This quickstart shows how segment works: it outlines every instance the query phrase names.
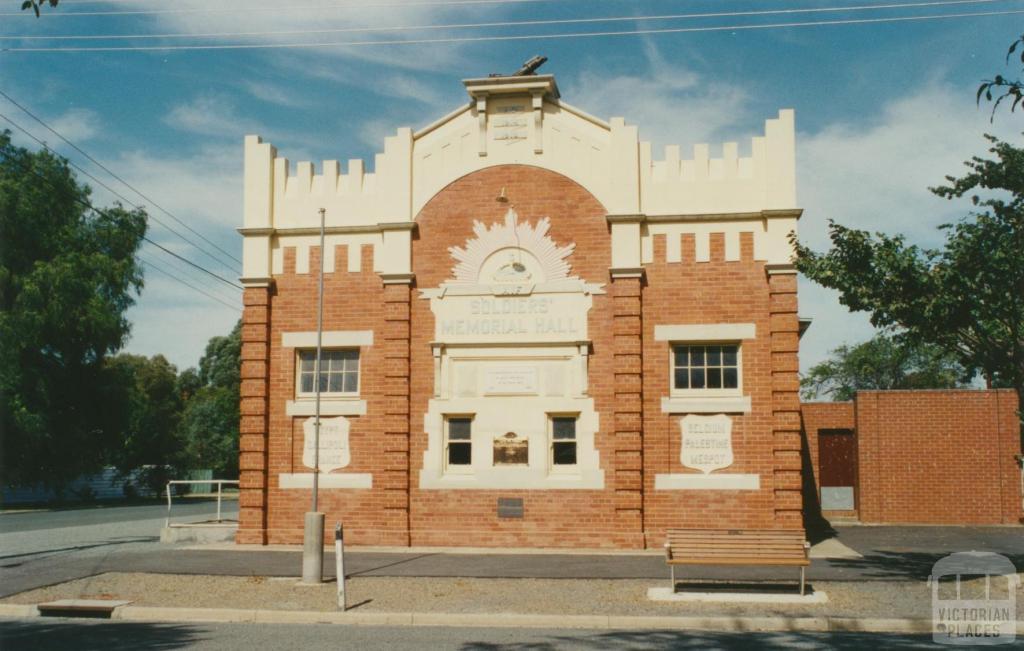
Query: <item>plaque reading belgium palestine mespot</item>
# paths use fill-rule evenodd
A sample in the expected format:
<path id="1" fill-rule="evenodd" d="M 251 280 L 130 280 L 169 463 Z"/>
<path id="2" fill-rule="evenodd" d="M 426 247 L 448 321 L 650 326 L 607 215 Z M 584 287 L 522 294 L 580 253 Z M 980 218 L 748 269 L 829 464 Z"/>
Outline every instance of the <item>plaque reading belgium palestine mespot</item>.
<path id="1" fill-rule="evenodd" d="M 730 466 L 734 461 L 731 436 L 732 419 L 723 414 L 712 416 L 689 415 L 681 419 L 680 423 L 682 430 L 681 461 L 682 465 L 699 470 L 706 474 Z"/>
<path id="2" fill-rule="evenodd" d="M 334 470 L 346 467 L 350 462 L 349 439 L 349 432 L 350 424 L 344 416 L 331 419 L 321 419 L 319 439 L 319 468 L 321 473 L 328 473 Z M 303 454 L 303 464 L 311 469 L 315 468 L 315 417 L 310 417 L 303 424 L 304 441 Z"/>

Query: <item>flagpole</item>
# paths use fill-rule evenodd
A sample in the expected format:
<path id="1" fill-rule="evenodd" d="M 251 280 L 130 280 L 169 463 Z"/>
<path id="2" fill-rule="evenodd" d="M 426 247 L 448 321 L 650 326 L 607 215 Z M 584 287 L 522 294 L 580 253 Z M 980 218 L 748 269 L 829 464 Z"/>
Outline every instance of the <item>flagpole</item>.
<path id="1" fill-rule="evenodd" d="M 320 253 L 318 285 L 317 330 L 316 354 L 314 364 L 315 401 L 313 450 L 312 498 L 311 511 L 305 514 L 304 525 L 302 576 L 302 583 L 311 584 L 318 584 L 323 582 L 323 568 L 324 546 L 323 534 L 325 514 L 318 512 L 319 465 L 321 390 L 321 368 L 322 346 L 325 245 L 325 209 L 321 207 L 319 211 L 320 221 Z"/>

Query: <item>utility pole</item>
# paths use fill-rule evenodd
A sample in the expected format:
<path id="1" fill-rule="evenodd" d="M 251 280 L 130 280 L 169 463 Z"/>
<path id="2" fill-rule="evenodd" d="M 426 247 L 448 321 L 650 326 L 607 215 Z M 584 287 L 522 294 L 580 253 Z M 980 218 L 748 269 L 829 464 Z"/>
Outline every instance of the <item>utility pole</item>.
<path id="1" fill-rule="evenodd" d="M 312 500 L 311 511 L 305 514 L 304 523 L 304 536 L 302 570 L 302 583 L 311 584 L 318 584 L 323 582 L 323 568 L 324 546 L 323 536 L 325 519 L 325 514 L 318 511 L 319 459 L 321 391 L 321 368 L 323 316 L 324 272 L 325 244 L 325 209 L 319 209 L 320 222 L 320 252 L 318 288 L 317 335 L 316 355 L 314 365 L 315 398 L 314 433 L 314 463 L 312 483 Z"/>

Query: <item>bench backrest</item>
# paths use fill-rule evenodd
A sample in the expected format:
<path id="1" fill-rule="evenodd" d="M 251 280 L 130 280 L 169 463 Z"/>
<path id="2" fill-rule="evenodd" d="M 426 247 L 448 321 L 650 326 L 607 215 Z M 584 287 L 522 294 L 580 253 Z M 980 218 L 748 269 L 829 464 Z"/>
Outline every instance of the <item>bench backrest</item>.
<path id="1" fill-rule="evenodd" d="M 797 560 L 807 558 L 807 550 L 805 546 L 805 536 L 803 530 L 755 530 L 705 529 L 669 529 L 667 533 L 667 547 L 672 558 L 752 558 L 768 560 Z"/>

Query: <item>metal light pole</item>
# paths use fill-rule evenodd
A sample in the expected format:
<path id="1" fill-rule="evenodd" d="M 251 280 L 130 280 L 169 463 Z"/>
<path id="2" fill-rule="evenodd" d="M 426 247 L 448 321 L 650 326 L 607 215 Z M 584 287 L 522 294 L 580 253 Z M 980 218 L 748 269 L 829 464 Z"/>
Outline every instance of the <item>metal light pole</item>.
<path id="1" fill-rule="evenodd" d="M 314 367 L 315 397 L 314 446 L 314 463 L 312 485 L 312 502 L 311 511 L 305 514 L 304 523 L 304 536 L 302 570 L 302 582 L 318 584 L 323 582 L 323 568 L 324 546 L 323 538 L 325 514 L 318 511 L 318 499 L 320 420 L 321 397 L 320 376 L 322 347 L 325 240 L 325 209 L 321 207 L 319 211 L 320 219 L 320 263 L 318 283 L 317 341 Z"/>

